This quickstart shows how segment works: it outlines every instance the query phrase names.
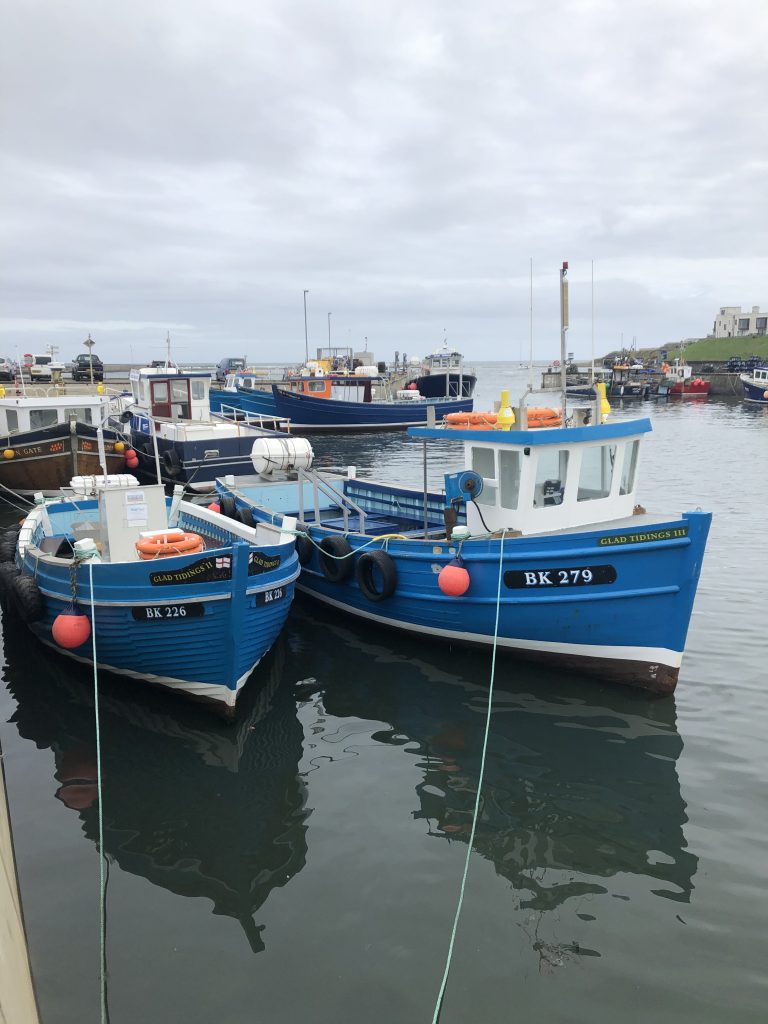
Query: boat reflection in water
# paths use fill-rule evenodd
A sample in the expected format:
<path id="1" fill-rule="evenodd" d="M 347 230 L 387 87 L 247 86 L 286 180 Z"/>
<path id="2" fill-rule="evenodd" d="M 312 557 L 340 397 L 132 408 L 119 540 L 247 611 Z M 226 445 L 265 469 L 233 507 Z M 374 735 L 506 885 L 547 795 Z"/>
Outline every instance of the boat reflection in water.
<path id="1" fill-rule="evenodd" d="M 584 921 L 593 920 L 602 899 L 642 897 L 627 876 L 636 876 L 642 893 L 688 904 L 699 859 L 688 851 L 683 827 L 688 820 L 675 765 L 682 748 L 673 697 L 651 698 L 641 693 L 594 686 L 586 692 L 584 681 L 526 666 L 499 665 L 475 852 L 490 861 L 516 892 L 515 914 L 544 968 L 559 966 L 573 956 L 600 954 L 582 945 L 556 941 L 568 911 Z M 417 786 L 413 816 L 426 822 L 428 834 L 437 840 L 469 840 L 482 750 L 490 657 L 461 649 L 445 652 L 398 635 L 392 642 L 365 625 L 340 626 L 304 600 L 294 612 L 293 629 L 300 634 L 317 681 L 308 687 L 307 698 L 317 704 L 319 724 L 328 721 L 328 751 L 333 750 L 339 719 L 355 717 L 389 723 L 391 728 L 374 733 L 374 740 L 414 751 L 422 777 Z M 318 764 L 323 764 L 323 724 L 316 729 Z M 605 943 L 609 933 L 603 929 L 597 942 Z"/>
<path id="2" fill-rule="evenodd" d="M 254 952 L 263 950 L 262 928 L 254 918 L 275 887 L 285 885 L 304 867 L 306 859 L 306 787 L 297 772 L 303 737 L 290 687 L 282 686 L 285 647 L 280 642 L 262 665 L 264 685 L 245 688 L 236 723 L 219 722 L 195 706 L 179 707 L 178 701 L 156 691 L 137 700 L 120 681 L 100 680 L 100 716 L 104 805 L 104 844 L 106 856 L 122 869 L 180 896 L 209 898 L 214 913 L 238 919 Z M 18 706 L 11 720 L 21 736 L 53 751 L 56 765 L 55 797 L 81 816 L 84 835 L 98 846 L 98 801 L 93 699 L 89 673 L 44 656 L 11 630 L 4 629 L 6 680 Z"/>

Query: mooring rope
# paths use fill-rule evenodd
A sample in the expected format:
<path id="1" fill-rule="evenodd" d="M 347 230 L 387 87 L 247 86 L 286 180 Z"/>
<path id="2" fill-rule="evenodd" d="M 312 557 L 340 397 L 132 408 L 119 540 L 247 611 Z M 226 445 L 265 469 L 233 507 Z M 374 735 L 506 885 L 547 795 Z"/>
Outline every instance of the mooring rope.
<path id="1" fill-rule="evenodd" d="M 492 710 L 498 635 L 501 601 L 501 587 L 503 575 L 503 558 L 504 542 L 506 530 L 501 530 L 495 623 L 492 650 L 492 656 L 485 727 L 479 775 L 471 829 L 460 887 L 459 898 L 454 918 L 444 971 L 431 1023 L 438 1024 L 451 965 L 452 958 L 464 897 L 470 859 L 472 853 L 479 814 Z"/>
<path id="2" fill-rule="evenodd" d="M 90 599 L 91 607 L 91 630 L 94 686 L 94 701 L 97 777 L 98 806 L 99 858 L 99 897 L 100 919 L 100 998 L 101 1024 L 108 1024 L 106 969 L 106 909 L 105 902 L 106 890 L 104 864 L 105 860 L 104 840 L 102 787 L 100 719 L 96 635 L 95 602 L 93 579 L 93 560 L 89 564 Z"/>

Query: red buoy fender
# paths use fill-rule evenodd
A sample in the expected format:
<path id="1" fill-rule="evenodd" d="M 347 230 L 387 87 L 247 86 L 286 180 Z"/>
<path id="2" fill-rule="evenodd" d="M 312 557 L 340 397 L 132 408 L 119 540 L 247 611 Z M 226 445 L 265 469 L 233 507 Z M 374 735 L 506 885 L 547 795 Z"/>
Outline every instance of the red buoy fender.
<path id="1" fill-rule="evenodd" d="M 438 585 L 443 594 L 452 597 L 459 597 L 464 595 L 470 587 L 471 577 L 459 555 L 449 563 L 443 567 L 438 576 Z"/>
<path id="2" fill-rule="evenodd" d="M 91 626 L 89 618 L 78 610 L 68 610 L 59 614 L 54 620 L 52 627 L 52 635 L 55 642 L 61 647 L 67 649 L 74 649 L 83 645 L 91 636 Z"/>

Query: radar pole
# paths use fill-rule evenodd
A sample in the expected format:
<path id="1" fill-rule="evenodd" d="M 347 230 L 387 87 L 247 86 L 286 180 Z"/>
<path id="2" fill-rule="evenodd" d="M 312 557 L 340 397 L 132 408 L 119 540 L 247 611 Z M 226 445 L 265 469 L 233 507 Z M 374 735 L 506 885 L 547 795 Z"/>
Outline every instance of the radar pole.
<path id="1" fill-rule="evenodd" d="M 560 333 L 561 349 L 560 359 L 561 367 L 561 380 L 563 419 L 563 425 L 567 425 L 566 412 L 567 369 L 566 364 L 566 335 L 569 325 L 568 286 L 567 274 L 568 270 L 568 262 L 564 260 L 560 272 L 560 309 L 561 329 Z"/>

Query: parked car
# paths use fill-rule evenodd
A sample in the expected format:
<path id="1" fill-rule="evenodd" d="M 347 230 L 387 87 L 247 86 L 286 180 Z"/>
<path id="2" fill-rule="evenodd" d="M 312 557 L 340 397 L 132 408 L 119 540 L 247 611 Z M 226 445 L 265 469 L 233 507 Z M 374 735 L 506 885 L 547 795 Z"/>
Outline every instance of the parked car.
<path id="1" fill-rule="evenodd" d="M 51 382 L 55 377 L 60 378 L 65 369 L 64 363 L 56 360 L 51 352 L 39 354 L 25 354 L 23 358 L 22 371 L 23 376 L 33 382 Z"/>
<path id="2" fill-rule="evenodd" d="M 17 371 L 17 363 L 9 357 L 0 357 L 0 380 L 5 381 L 14 381 Z"/>
<path id="3" fill-rule="evenodd" d="M 104 378 L 104 369 L 103 364 L 99 357 L 94 354 L 79 354 L 72 360 L 71 367 L 72 380 L 75 381 L 81 380 L 88 381 L 92 380 L 102 382 Z"/>
<path id="4" fill-rule="evenodd" d="M 217 365 L 215 373 L 215 379 L 221 383 L 225 383 L 228 374 L 237 373 L 245 369 L 245 359 L 241 357 L 229 357 L 221 360 Z"/>

